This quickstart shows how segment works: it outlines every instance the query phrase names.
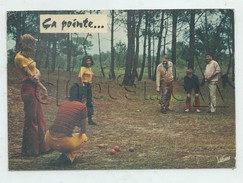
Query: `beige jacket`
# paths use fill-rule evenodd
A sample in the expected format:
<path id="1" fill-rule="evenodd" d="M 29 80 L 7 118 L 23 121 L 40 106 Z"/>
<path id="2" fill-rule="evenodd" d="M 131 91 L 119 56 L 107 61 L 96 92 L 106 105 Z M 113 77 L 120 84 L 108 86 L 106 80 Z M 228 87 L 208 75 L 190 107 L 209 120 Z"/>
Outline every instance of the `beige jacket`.
<path id="1" fill-rule="evenodd" d="M 168 70 L 166 70 L 166 67 L 165 69 L 163 63 L 159 64 L 157 67 L 156 80 L 156 84 L 157 88 L 160 87 L 161 82 L 166 84 L 167 85 L 171 84 L 174 78 L 173 73 L 173 63 L 170 61 L 168 61 Z"/>

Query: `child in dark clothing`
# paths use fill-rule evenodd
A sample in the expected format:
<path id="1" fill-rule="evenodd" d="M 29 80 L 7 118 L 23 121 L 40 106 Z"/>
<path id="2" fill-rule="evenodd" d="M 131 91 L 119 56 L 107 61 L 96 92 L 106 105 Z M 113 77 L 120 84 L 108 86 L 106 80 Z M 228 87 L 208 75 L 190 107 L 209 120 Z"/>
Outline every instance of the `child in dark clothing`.
<path id="1" fill-rule="evenodd" d="M 186 107 L 185 112 L 189 112 L 191 109 L 191 94 L 194 89 L 195 97 L 195 104 L 196 112 L 200 113 L 200 108 L 199 91 L 199 83 L 198 76 L 194 74 L 192 69 L 188 69 L 187 71 L 187 75 L 184 78 L 184 88 L 187 93 L 186 102 Z"/>

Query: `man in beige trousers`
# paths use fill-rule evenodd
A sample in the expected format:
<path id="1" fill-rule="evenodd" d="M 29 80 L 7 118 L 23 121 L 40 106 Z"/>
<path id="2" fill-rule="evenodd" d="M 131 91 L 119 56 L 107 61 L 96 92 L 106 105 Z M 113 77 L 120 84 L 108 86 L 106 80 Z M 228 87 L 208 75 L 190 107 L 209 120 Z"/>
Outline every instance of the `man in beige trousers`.
<path id="1" fill-rule="evenodd" d="M 206 59 L 208 62 L 206 66 L 206 68 L 204 74 L 205 81 L 207 85 L 208 89 L 209 107 L 209 113 L 214 113 L 216 110 L 216 98 L 217 84 L 219 79 L 219 75 L 221 71 L 219 64 L 214 60 L 211 54 L 206 54 Z"/>

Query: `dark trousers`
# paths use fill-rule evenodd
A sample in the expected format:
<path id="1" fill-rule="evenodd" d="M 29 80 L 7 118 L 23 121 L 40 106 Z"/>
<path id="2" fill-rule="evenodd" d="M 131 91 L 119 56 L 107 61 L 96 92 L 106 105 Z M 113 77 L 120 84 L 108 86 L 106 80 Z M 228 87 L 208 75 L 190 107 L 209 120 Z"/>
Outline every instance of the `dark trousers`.
<path id="1" fill-rule="evenodd" d="M 46 152 L 47 148 L 44 141 L 44 138 L 46 127 L 45 125 L 43 112 L 41 104 L 36 98 L 40 97 L 39 90 L 36 90 L 36 88 L 34 84 L 30 81 L 24 81 L 24 82 L 21 89 L 21 96 L 24 103 L 24 110 L 25 116 L 23 133 L 22 148 L 22 154 L 28 156 L 33 156 L 41 154 Z"/>
<path id="2" fill-rule="evenodd" d="M 91 117 L 92 116 L 94 112 L 94 108 L 92 98 L 92 85 L 89 83 L 83 83 L 85 84 L 84 87 L 84 100 L 85 100 L 88 113 L 88 117 Z"/>

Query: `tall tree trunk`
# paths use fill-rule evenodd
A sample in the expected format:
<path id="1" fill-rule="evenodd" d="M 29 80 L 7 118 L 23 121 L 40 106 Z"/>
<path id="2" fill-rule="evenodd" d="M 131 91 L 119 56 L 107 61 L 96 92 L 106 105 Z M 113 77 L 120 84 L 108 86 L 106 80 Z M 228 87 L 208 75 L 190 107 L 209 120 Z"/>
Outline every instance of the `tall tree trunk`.
<path id="1" fill-rule="evenodd" d="M 55 71 L 56 63 L 56 53 L 57 47 L 56 34 L 53 34 L 53 35 L 52 39 L 53 37 L 52 42 L 52 60 L 51 71 L 54 72 Z"/>
<path id="2" fill-rule="evenodd" d="M 100 35 L 98 32 L 98 38 L 99 52 L 99 60 L 101 71 L 103 77 L 105 78 L 105 75 L 102 63 L 101 58 L 101 54 L 100 41 Z"/>
<path id="3" fill-rule="evenodd" d="M 139 36 L 140 38 L 139 34 L 141 23 L 143 12 L 144 11 L 139 11 L 138 14 L 139 12 L 138 22 L 136 28 L 136 45 L 135 56 L 133 70 L 133 74 L 132 74 L 133 76 L 138 78 L 137 65 L 138 67 L 139 57 Z"/>
<path id="4" fill-rule="evenodd" d="M 145 25 L 144 37 L 143 52 L 143 59 L 141 67 L 140 74 L 138 80 L 139 81 L 141 81 L 142 80 L 145 66 L 146 56 L 146 48 L 147 34 L 148 30 L 147 32 L 148 26 L 148 10 L 146 10 L 146 14 Z"/>
<path id="5" fill-rule="evenodd" d="M 21 25 L 21 30 L 22 34 L 25 34 L 26 32 L 25 27 L 26 13 L 27 12 L 22 12 L 21 15 L 22 15 L 21 19 L 21 23 L 22 27 Z M 34 36 L 33 34 L 32 36 Z M 38 23 L 39 23 L 39 22 L 38 21 Z"/>
<path id="6" fill-rule="evenodd" d="M 67 36 L 67 71 L 71 71 L 71 50 L 72 52 L 71 47 L 71 42 L 70 33 L 68 33 Z"/>
<path id="7" fill-rule="evenodd" d="M 35 58 L 37 65 L 37 69 L 38 67 L 40 71 L 41 67 L 42 64 L 41 61 L 41 56 L 40 52 L 41 54 L 40 46 L 41 42 L 40 38 L 40 34 L 38 31 L 37 36 L 36 49 Z M 36 23 L 38 26 L 40 19 L 39 21 L 39 16 L 37 16 L 37 20 Z"/>
<path id="8" fill-rule="evenodd" d="M 188 68 L 194 69 L 194 63 L 195 47 L 195 10 L 190 10 L 190 16 L 191 14 L 190 23 L 190 34 L 189 49 L 189 57 Z"/>
<path id="9" fill-rule="evenodd" d="M 152 78 L 151 71 L 151 26 L 150 19 L 150 15 L 149 13 L 148 26 L 148 79 L 151 79 Z"/>
<path id="10" fill-rule="evenodd" d="M 152 78 L 153 80 L 154 72 L 155 58 L 155 36 L 154 35 L 155 31 L 153 27 L 153 36 L 152 41 L 153 45 L 152 50 Z"/>
<path id="11" fill-rule="evenodd" d="M 76 53 L 73 57 L 72 66 L 72 72 L 74 72 L 75 66 L 76 68 L 77 60 L 77 55 Z M 77 34 L 76 38 L 76 42 L 75 47 L 78 48 L 80 43 L 79 42 L 79 37 Z"/>
<path id="12" fill-rule="evenodd" d="M 161 16 L 160 29 L 158 39 L 158 43 L 156 57 L 156 64 L 154 70 L 153 81 L 157 80 L 156 79 L 156 73 L 157 67 L 160 63 L 160 55 L 162 43 L 162 38 L 164 26 L 164 12 L 162 9 Z"/>
<path id="13" fill-rule="evenodd" d="M 41 59 L 40 56 L 41 58 L 40 54 L 41 56 L 40 51 L 41 53 L 40 46 L 40 41 L 41 43 L 40 39 L 40 35 L 39 32 L 37 36 L 36 49 L 35 58 L 37 66 L 37 67 L 40 71 L 41 67 L 41 63 L 42 65 L 41 60 Z"/>
<path id="14" fill-rule="evenodd" d="M 166 55 L 166 41 L 168 29 L 168 22 L 165 21 L 165 29 L 164 42 L 163 55 Z"/>
<path id="15" fill-rule="evenodd" d="M 228 35 L 228 41 L 227 39 L 228 45 L 229 57 L 229 61 L 226 74 L 228 76 L 229 73 L 231 68 L 232 62 L 232 49 L 230 43 L 230 35 Z"/>
<path id="16" fill-rule="evenodd" d="M 109 78 L 111 79 L 115 79 L 114 64 L 115 59 L 114 46 L 114 10 L 112 10 L 111 13 L 112 18 L 111 27 L 111 58 L 110 71 Z"/>
<path id="17" fill-rule="evenodd" d="M 235 27 L 234 27 L 235 25 L 234 12 L 233 10 L 229 10 L 230 12 L 231 21 L 232 33 L 232 56 L 233 54 L 232 63 L 232 81 L 235 81 Z"/>
<path id="18" fill-rule="evenodd" d="M 134 35 L 134 28 L 135 24 L 134 19 L 134 10 L 128 10 L 127 13 L 127 21 L 128 39 L 128 46 L 127 51 L 126 64 L 125 73 L 123 81 L 123 85 L 128 85 L 130 86 L 134 84 L 134 81 L 131 80 L 131 73 L 133 65 L 134 53 L 134 47 L 135 45 L 134 40 L 135 42 Z"/>
<path id="19" fill-rule="evenodd" d="M 22 24 L 21 26 L 22 20 L 21 22 L 22 16 L 22 12 L 19 12 L 19 10 L 16 14 L 16 23 L 17 21 L 16 26 L 16 41 L 15 50 L 17 51 L 19 50 L 19 46 L 18 48 L 20 40 L 22 32 Z"/>
<path id="20" fill-rule="evenodd" d="M 173 12 L 173 20 L 172 25 L 173 23 L 172 32 L 172 60 L 174 67 L 175 73 L 174 71 L 174 76 L 175 80 L 177 78 L 176 73 L 176 44 L 177 34 L 176 36 L 177 30 L 177 22 L 178 12 L 179 11 L 175 10 Z"/>
<path id="21" fill-rule="evenodd" d="M 45 66 L 44 66 L 46 70 L 48 67 L 48 72 L 49 70 L 49 60 L 50 46 L 51 43 L 50 38 L 51 35 L 49 34 L 47 34 L 47 41 L 46 45 L 47 43 L 46 52 L 46 57 Z"/>
<path id="22" fill-rule="evenodd" d="M 207 10 L 205 10 L 205 39 L 206 37 L 205 41 L 206 43 L 204 47 L 205 47 L 205 51 L 204 49 L 205 53 L 206 53 L 210 51 L 208 47 L 209 45 L 209 41 L 208 36 L 209 38 L 208 31 L 208 19 Z"/>

